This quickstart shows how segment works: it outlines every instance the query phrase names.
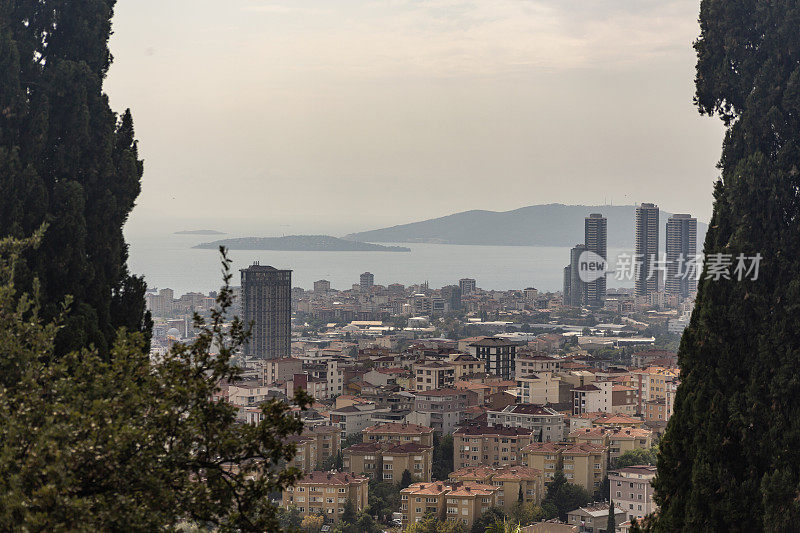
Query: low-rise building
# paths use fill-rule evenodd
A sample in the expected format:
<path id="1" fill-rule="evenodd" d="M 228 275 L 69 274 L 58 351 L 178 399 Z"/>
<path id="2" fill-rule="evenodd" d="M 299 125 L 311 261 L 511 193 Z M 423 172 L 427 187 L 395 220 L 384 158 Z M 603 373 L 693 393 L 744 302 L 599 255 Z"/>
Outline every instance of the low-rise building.
<path id="1" fill-rule="evenodd" d="M 454 468 L 457 470 L 464 467 L 484 465 L 495 466 L 522 465 L 521 449 L 536 440 L 533 431 L 521 428 L 513 428 L 497 426 L 493 427 L 484 425 L 471 425 L 458 428 L 453 434 L 454 444 Z"/>
<path id="2" fill-rule="evenodd" d="M 626 519 L 631 520 L 635 519 L 639 520 L 658 509 L 653 500 L 654 490 L 651 483 L 656 474 L 656 466 L 640 465 L 613 470 L 608 472 L 611 496 L 615 504 L 620 507 L 627 513 Z"/>
<path id="3" fill-rule="evenodd" d="M 541 405 L 521 403 L 507 406 L 501 410 L 487 410 L 487 424 L 491 426 L 500 426 L 522 428 L 533 432 L 535 436 L 534 440 L 542 442 L 562 440 L 564 435 L 564 415 L 550 408 Z"/>
<path id="4" fill-rule="evenodd" d="M 357 513 L 363 511 L 368 504 L 368 478 L 344 472 L 331 472 L 313 471 L 282 492 L 282 507 L 287 508 L 295 506 L 303 517 L 311 515 L 322 515 L 326 524 L 334 524 L 338 522 L 343 514 L 345 505 L 348 500 L 352 501 Z"/>
<path id="5" fill-rule="evenodd" d="M 562 452 L 562 462 L 564 474 L 567 480 L 585 488 L 590 494 L 599 487 L 606 475 L 608 460 L 608 447 L 581 443 L 567 445 Z"/>
<path id="6" fill-rule="evenodd" d="M 544 478 L 541 470 L 524 466 L 512 466 L 500 467 L 476 466 L 462 468 L 450 474 L 450 481 L 476 482 L 501 488 L 497 494 L 497 505 L 502 508 L 508 513 L 522 496 L 522 502 L 540 504 L 544 496 Z"/>
<path id="7" fill-rule="evenodd" d="M 414 377 L 414 391 L 425 391 L 452 387 L 455 380 L 455 367 L 451 364 L 434 361 L 425 361 L 425 362 L 414 364 L 412 368 Z"/>
<path id="8" fill-rule="evenodd" d="M 366 402 L 364 403 L 357 403 L 330 411 L 330 417 L 331 425 L 338 426 L 341 431 L 341 438 L 345 439 L 349 436 L 362 432 L 366 428 L 372 425 L 372 416 L 377 413 L 390 411 L 387 409 L 376 409 L 374 402 Z"/>
<path id="9" fill-rule="evenodd" d="M 433 515 L 442 520 L 452 520 L 460 522 L 469 529 L 476 519 L 493 506 L 497 506 L 497 495 L 499 487 L 479 483 L 463 482 L 433 482 L 431 483 L 415 483 L 405 489 L 401 490 L 401 502 L 402 524 L 404 528 L 421 520 L 427 515 Z"/>
<path id="10" fill-rule="evenodd" d="M 556 472 L 562 468 L 562 452 L 566 445 L 565 443 L 543 442 L 533 442 L 523 447 L 521 451 L 523 465 L 543 472 L 544 482 L 548 482 L 554 478 Z"/>
<path id="11" fill-rule="evenodd" d="M 451 354 L 448 359 L 448 363 L 452 365 L 454 369 L 454 380 L 457 381 L 461 380 L 466 376 L 477 374 L 481 374 L 485 372 L 485 366 L 484 362 L 471 355 L 456 353 L 458 354 Z"/>
<path id="12" fill-rule="evenodd" d="M 413 411 L 406 419 L 410 422 L 429 427 L 441 434 L 450 434 L 464 419 L 464 413 L 471 404 L 468 397 L 475 394 L 469 391 L 446 388 L 433 390 L 419 391 L 415 393 L 415 401 Z"/>
<path id="13" fill-rule="evenodd" d="M 289 357 L 288 358 L 266 359 L 260 360 L 262 372 L 262 384 L 269 385 L 282 382 L 292 378 L 294 374 L 302 372 L 302 360 Z"/>
<path id="14" fill-rule="evenodd" d="M 395 483 L 401 482 L 403 471 L 408 470 L 410 474 L 420 481 L 430 481 L 433 457 L 433 446 L 414 443 L 395 444 L 391 443 L 366 442 L 351 446 L 343 451 L 343 466 L 344 470 L 363 475 L 375 479 Z"/>
<path id="15" fill-rule="evenodd" d="M 560 368 L 561 360 L 554 357 L 543 355 L 532 355 L 528 356 L 518 355 L 515 360 L 515 377 L 517 378 L 531 374 L 542 372 L 557 372 Z"/>
<path id="16" fill-rule="evenodd" d="M 517 392 L 520 403 L 549 404 L 555 404 L 559 403 L 561 379 L 551 372 L 539 372 L 516 377 Z"/>
<path id="17" fill-rule="evenodd" d="M 363 442 L 385 442 L 398 444 L 407 443 L 415 443 L 429 446 L 433 446 L 433 429 L 429 427 L 415 424 L 405 423 L 385 423 L 368 427 L 363 430 Z"/>
<path id="18" fill-rule="evenodd" d="M 577 526 L 582 533 L 613 533 L 607 531 L 608 518 L 610 503 L 600 503 L 581 507 L 567 513 L 567 524 Z M 615 524 L 620 524 L 626 520 L 626 512 L 615 504 Z"/>

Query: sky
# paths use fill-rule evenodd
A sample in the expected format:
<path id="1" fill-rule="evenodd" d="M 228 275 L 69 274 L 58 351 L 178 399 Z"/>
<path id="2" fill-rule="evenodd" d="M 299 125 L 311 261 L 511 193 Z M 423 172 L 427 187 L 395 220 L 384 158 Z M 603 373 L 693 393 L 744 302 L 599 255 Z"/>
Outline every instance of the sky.
<path id="1" fill-rule="evenodd" d="M 111 49 L 115 59 L 105 86 L 116 112 L 131 107 L 145 169 L 141 196 L 128 224 L 128 233 L 205 228 L 263 236 L 296 233 L 342 234 L 437 217 L 469 209 L 506 210 L 543 203 L 599 205 L 654 202 L 668 212 L 687 212 L 708 221 L 723 132 L 719 119 L 700 116 L 692 104 L 698 1 L 664 0 L 127 0 L 117 3 Z"/>

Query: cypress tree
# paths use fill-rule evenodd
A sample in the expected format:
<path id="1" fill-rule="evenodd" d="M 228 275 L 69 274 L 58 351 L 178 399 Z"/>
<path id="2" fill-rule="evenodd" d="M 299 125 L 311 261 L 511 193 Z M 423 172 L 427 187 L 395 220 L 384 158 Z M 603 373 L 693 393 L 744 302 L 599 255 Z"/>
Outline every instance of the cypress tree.
<path id="1" fill-rule="evenodd" d="M 796 1 L 702 0 L 700 16 L 701 35 L 694 45 L 698 55 L 695 101 L 701 113 L 719 116 L 727 128 L 720 163 L 721 177 L 715 186 L 713 215 L 705 243 L 706 262 L 691 323 L 683 335 L 679 352 L 681 376 L 673 414 L 660 447 L 655 498 L 661 508 L 654 526 L 657 531 L 792 531 L 800 519 L 800 402 L 800 382 L 796 374 L 800 358 L 800 88 L 800 7 Z M 712 254 L 732 255 L 731 279 L 707 279 Z M 740 280 L 734 272 L 739 254 L 763 256 L 757 280 L 752 274 Z"/>
<path id="2" fill-rule="evenodd" d="M 17 266 L 16 285 L 21 291 L 31 290 L 34 277 L 39 279 L 44 318 L 55 317 L 67 294 L 73 298 L 71 313 L 57 340 L 58 352 L 93 344 L 105 354 L 119 327 L 147 333 L 149 326 L 143 299 L 145 285 L 142 279 L 129 274 L 126 266 L 127 247 L 121 230 L 138 195 L 143 168 L 137 152 L 132 116 L 128 110 L 119 117 L 111 110 L 102 86 L 112 60 L 108 45 L 115 0 L 18 0 L 0 2 L 0 196 L 0 236 L 27 237 L 44 223 L 49 224 L 39 249 L 29 252 Z"/>
<path id="3" fill-rule="evenodd" d="M 609 499 L 609 510 L 607 524 L 606 529 L 607 533 L 615 533 L 616 529 L 615 516 L 615 509 L 613 499 Z"/>

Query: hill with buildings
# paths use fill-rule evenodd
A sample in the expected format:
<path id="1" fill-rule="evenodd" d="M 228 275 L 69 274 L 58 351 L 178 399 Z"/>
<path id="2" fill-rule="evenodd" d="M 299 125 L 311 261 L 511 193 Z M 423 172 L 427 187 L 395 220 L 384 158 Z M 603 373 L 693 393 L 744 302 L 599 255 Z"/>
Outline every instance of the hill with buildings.
<path id="1" fill-rule="evenodd" d="M 325 235 L 294 235 L 279 237 L 253 237 L 225 239 L 196 245 L 192 248 L 217 249 L 220 245 L 232 250 L 266 250 L 289 251 L 345 251 L 410 252 L 410 248 L 395 246 L 385 246 L 354 240 L 347 240 Z"/>
<path id="2" fill-rule="evenodd" d="M 343 237 L 354 241 L 396 243 L 431 243 L 473 245 L 558 246 L 568 247 L 584 241 L 584 219 L 591 213 L 602 213 L 608 220 L 608 246 L 612 248 L 623 248 L 630 249 L 634 248 L 635 206 L 585 206 L 554 204 L 530 206 L 503 212 L 472 210 L 418 222 L 351 234 Z M 672 213 L 660 211 L 660 247 L 664 247 L 666 221 Z M 698 250 L 702 250 L 702 245 L 708 225 L 698 220 Z"/>

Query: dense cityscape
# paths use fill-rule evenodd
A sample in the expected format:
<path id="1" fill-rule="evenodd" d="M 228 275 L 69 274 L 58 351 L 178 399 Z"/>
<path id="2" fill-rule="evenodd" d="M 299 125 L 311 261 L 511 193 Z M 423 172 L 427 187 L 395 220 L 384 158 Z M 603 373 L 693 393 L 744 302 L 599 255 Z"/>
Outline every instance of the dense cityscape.
<path id="1" fill-rule="evenodd" d="M 581 279 L 587 251 L 608 262 L 606 218 L 594 213 L 585 219 L 585 241 L 571 250 L 562 292 L 542 293 L 533 287 L 502 291 L 483 291 L 477 279 L 465 278 L 437 290 L 426 285 L 376 284 L 374 273 L 362 272 L 350 289 L 336 290 L 326 279 L 315 282 L 311 290 L 291 286 L 291 271 L 255 263 L 242 270 L 230 314 L 242 316 L 252 333 L 238 358 L 243 374 L 240 380 L 221 383 L 219 398 L 236 406 L 241 423 L 258 424 L 264 419 L 259 404 L 273 398 L 289 403 L 299 388 L 309 393 L 314 401 L 309 409 L 295 413 L 304 423 L 303 434 L 291 439 L 298 451 L 292 462 L 304 475 L 279 498 L 286 522 L 313 530 L 317 521 L 330 527 L 366 513 L 382 527 L 407 527 L 427 520 L 460 522 L 465 531 L 481 531 L 499 516 L 512 517 L 523 526 L 538 524 L 532 531 L 605 531 L 610 508 L 621 532 L 656 510 L 649 481 L 655 476 L 655 448 L 671 414 L 678 384 L 677 343 L 693 309 L 697 278 L 683 275 L 685 258 L 696 255 L 696 219 L 680 214 L 668 218 L 665 255 L 659 257 L 659 210 L 654 204 L 643 204 L 636 209 L 636 258 L 647 258 L 634 272 L 634 289 L 606 290 L 606 272 L 589 282 Z M 194 313 L 208 316 L 217 295 L 192 293 L 176 298 L 169 288 L 147 292 L 146 302 L 155 319 L 151 356 L 163 355 L 177 342 L 192 342 Z"/>

